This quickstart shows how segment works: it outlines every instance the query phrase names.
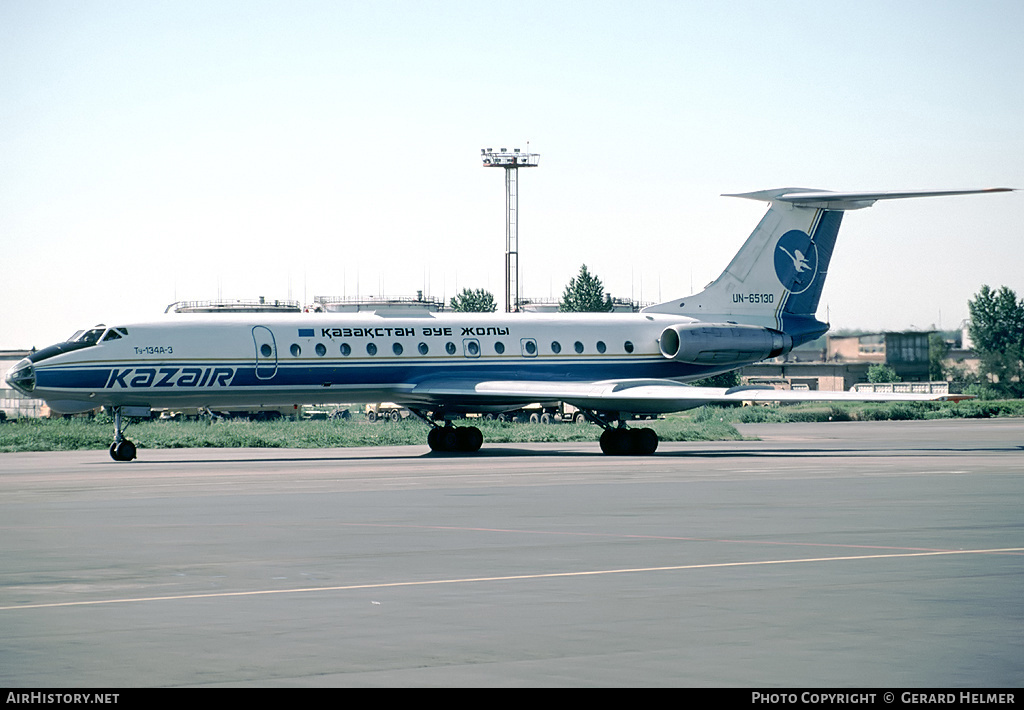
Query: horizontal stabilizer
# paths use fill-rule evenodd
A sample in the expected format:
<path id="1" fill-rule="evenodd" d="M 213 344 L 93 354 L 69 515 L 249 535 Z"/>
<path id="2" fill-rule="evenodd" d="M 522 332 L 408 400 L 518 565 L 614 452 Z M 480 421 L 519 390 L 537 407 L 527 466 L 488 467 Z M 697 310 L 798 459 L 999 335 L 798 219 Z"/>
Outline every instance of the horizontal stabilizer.
<path id="1" fill-rule="evenodd" d="M 835 210 L 849 210 L 869 207 L 879 200 L 991 193 L 1010 192 L 1012 188 L 999 187 L 981 189 L 929 191 L 925 190 L 909 191 L 859 192 L 834 192 L 804 188 L 786 188 L 722 195 L 769 202 L 775 201 L 789 203 L 797 206 Z"/>

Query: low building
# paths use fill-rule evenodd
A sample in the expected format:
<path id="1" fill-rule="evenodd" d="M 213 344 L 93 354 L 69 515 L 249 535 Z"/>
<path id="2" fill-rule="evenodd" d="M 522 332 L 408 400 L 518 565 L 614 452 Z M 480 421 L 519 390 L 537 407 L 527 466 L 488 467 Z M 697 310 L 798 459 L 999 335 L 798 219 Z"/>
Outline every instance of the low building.
<path id="1" fill-rule="evenodd" d="M 439 312 L 445 309 L 445 305 L 442 301 L 432 297 L 425 297 L 420 290 L 415 296 L 381 296 L 377 297 L 369 296 L 335 297 L 319 296 L 315 297 L 313 309 L 318 312 L 341 313 L 372 312 L 389 312 L 426 313 Z"/>
<path id="2" fill-rule="evenodd" d="M 921 382 L 929 380 L 929 337 L 933 331 L 907 331 L 872 333 L 850 336 L 828 336 L 827 357 L 828 362 L 865 362 L 875 364 L 884 364 L 893 369 L 903 382 Z"/>
<path id="3" fill-rule="evenodd" d="M 298 301 L 288 300 L 277 300 L 269 301 L 262 297 L 257 300 L 219 300 L 197 301 L 180 301 L 171 304 L 165 309 L 165 313 L 179 313 L 183 314 L 202 313 L 300 313 L 302 309 Z"/>
<path id="4" fill-rule="evenodd" d="M 846 391 L 859 382 L 867 382 L 867 372 L 872 363 L 866 362 L 828 362 L 788 361 L 782 358 L 775 359 L 747 366 L 740 370 L 742 384 L 761 385 L 771 384 L 777 389 L 802 389 L 832 391 Z"/>
<path id="5" fill-rule="evenodd" d="M 909 331 L 905 332 L 885 332 L 846 336 L 827 336 L 825 348 L 798 348 L 778 358 L 742 368 L 741 377 L 744 384 L 772 383 L 780 389 L 803 388 L 830 391 L 846 391 L 858 384 L 868 382 L 868 371 L 873 364 L 884 364 L 892 368 L 903 382 L 929 382 L 929 337 L 932 331 Z"/>
<path id="6" fill-rule="evenodd" d="M 524 298 L 520 300 L 520 310 L 524 312 L 539 313 L 554 313 L 559 312 L 560 304 L 560 299 L 554 298 Z M 615 297 L 611 298 L 612 304 L 611 312 L 637 312 L 647 304 L 642 304 L 635 302 L 632 299 Z"/>

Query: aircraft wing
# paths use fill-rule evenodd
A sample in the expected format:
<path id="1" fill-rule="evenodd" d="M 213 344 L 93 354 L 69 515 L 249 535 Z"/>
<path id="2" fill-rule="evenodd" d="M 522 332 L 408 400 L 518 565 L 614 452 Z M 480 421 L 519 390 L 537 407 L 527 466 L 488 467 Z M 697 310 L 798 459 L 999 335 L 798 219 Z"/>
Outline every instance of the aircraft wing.
<path id="1" fill-rule="evenodd" d="M 904 401 L 957 401 L 973 398 L 968 395 L 943 395 L 923 393 L 899 393 L 805 390 L 778 390 L 760 387 L 741 387 L 725 388 L 697 387 L 666 380 L 635 379 L 587 382 L 495 381 L 438 380 L 419 383 L 409 394 L 420 401 L 446 404 L 471 409 L 472 405 L 495 407 L 506 405 L 512 407 L 535 402 L 564 402 L 586 409 L 640 413 L 664 413 L 685 410 L 713 403 L 752 401 L 757 402 L 804 402 L 808 401 L 873 402 Z"/>

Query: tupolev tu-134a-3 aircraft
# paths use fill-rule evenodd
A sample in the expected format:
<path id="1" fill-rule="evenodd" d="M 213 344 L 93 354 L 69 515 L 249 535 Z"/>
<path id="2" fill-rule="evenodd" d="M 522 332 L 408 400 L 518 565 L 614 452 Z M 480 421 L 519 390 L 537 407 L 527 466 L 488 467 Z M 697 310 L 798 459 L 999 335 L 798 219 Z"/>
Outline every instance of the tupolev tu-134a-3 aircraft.
<path id="1" fill-rule="evenodd" d="M 392 401 L 403 404 L 430 426 L 428 445 L 435 451 L 477 452 L 484 439 L 476 426 L 454 426 L 451 420 L 467 412 L 501 412 L 536 402 L 573 404 L 604 429 L 599 444 L 606 454 L 652 455 L 659 443 L 651 428 L 626 428 L 625 421 L 635 415 L 667 413 L 719 402 L 957 400 L 957 395 L 790 391 L 751 387 L 713 388 L 691 386 L 684 383 L 774 357 L 821 336 L 830 327 L 815 316 L 844 211 L 872 206 L 878 200 L 1012 191 L 1008 187 L 977 190 L 841 193 L 796 187 L 730 195 L 769 203 L 768 211 L 721 275 L 700 293 L 654 305 L 634 314 L 460 314 L 435 313 L 176 315 L 158 321 L 96 326 L 36 352 L 12 366 L 5 381 L 24 394 L 43 399 L 57 412 L 73 413 L 107 405 L 114 413 L 114 439 L 109 452 L 116 461 L 131 461 L 137 447 L 123 435 L 122 417 L 147 415 L 150 408 L 276 406 L 311 403 Z"/>

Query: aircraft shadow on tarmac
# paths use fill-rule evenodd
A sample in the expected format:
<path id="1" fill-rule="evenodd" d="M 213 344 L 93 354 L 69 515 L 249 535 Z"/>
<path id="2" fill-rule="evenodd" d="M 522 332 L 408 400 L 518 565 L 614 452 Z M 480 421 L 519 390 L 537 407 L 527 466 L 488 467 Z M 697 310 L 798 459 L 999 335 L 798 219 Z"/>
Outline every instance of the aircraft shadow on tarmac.
<path id="1" fill-rule="evenodd" d="M 775 458 L 858 457 L 939 455 L 954 453 L 1012 453 L 1024 450 L 1024 446 L 953 446 L 937 447 L 924 444 L 909 443 L 899 446 L 888 447 L 824 448 L 802 447 L 757 448 L 748 450 L 728 449 L 708 449 L 660 450 L 651 457 L 622 456 L 617 459 L 627 460 L 633 458 L 645 459 L 672 458 Z M 551 449 L 541 450 L 503 446 L 485 448 L 471 454 L 452 452 L 399 453 L 379 455 L 303 456 L 290 455 L 220 459 L 203 458 L 187 459 L 166 459 L 150 458 L 136 461 L 133 466 L 177 464 L 254 463 L 268 462 L 281 463 L 368 461 L 392 460 L 396 461 L 448 459 L 453 460 L 472 460 L 511 457 L 533 458 L 538 457 L 561 458 L 607 458 L 600 451 Z M 97 465 L 109 465 L 108 461 L 96 460 Z M 758 442 L 749 442 L 756 446 Z"/>

